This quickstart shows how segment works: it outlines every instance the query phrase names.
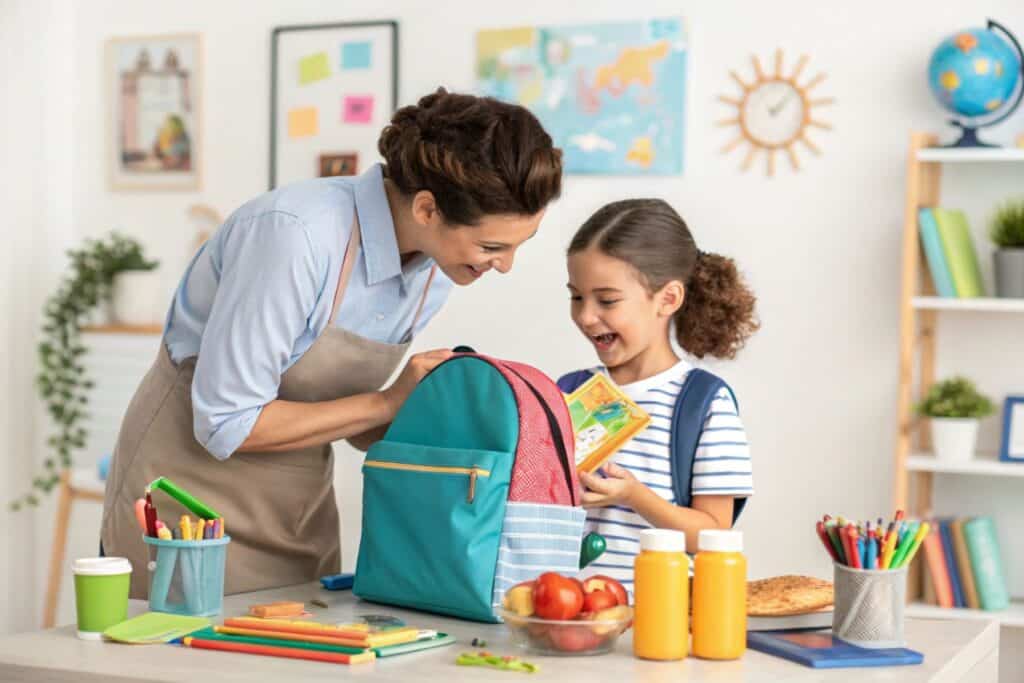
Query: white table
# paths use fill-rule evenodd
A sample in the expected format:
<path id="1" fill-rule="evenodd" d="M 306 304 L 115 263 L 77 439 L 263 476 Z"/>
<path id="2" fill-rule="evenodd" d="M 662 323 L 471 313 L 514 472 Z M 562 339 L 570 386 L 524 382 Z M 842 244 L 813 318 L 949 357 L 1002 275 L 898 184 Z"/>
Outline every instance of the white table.
<path id="1" fill-rule="evenodd" d="M 856 681 L 860 683 L 933 681 L 983 683 L 997 680 L 999 631 L 996 622 L 908 620 L 905 631 L 909 646 L 925 654 L 923 666 L 861 669 L 815 670 L 750 650 L 740 661 L 714 662 L 695 659 L 661 663 L 638 660 L 632 656 L 629 633 L 620 638 L 615 652 L 604 656 L 552 658 L 522 654 L 512 649 L 505 626 L 467 622 L 358 601 L 349 591 L 326 592 L 316 583 L 227 597 L 224 613 L 229 616 L 244 614 L 250 604 L 282 600 L 304 601 L 320 621 L 345 622 L 362 613 L 393 614 L 412 624 L 451 633 L 460 640 L 456 645 L 352 666 L 198 650 L 163 645 L 135 646 L 77 640 L 73 625 L 0 638 L 0 681 L 102 681 L 115 682 L 135 680 L 206 683 L 313 680 L 333 681 L 348 677 L 390 682 L 423 681 L 465 682 L 500 681 L 504 683 L 630 681 L 667 682 L 706 681 L 721 683 L 756 681 Z M 454 665 L 458 652 L 476 650 L 469 644 L 474 637 L 485 638 L 488 650 L 498 654 L 517 654 L 541 667 L 534 675 Z M 312 598 L 320 598 L 330 606 L 326 609 L 308 605 Z M 145 603 L 132 601 L 132 614 L 145 612 Z"/>

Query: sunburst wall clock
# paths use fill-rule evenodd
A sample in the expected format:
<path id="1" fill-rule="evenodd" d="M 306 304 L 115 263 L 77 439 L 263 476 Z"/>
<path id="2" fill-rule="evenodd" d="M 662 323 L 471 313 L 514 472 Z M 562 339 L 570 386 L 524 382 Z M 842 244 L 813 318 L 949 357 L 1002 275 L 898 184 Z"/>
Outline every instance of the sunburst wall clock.
<path id="1" fill-rule="evenodd" d="M 746 152 L 740 168 L 746 172 L 763 152 L 765 159 L 765 171 L 768 176 L 775 175 L 777 154 L 785 154 L 794 172 L 801 170 L 797 150 L 799 144 L 816 154 L 820 154 L 820 149 L 808 136 L 809 129 L 831 130 L 831 125 L 816 116 L 813 111 L 817 107 L 834 104 L 834 97 L 813 97 L 810 92 L 825 80 L 826 74 L 820 73 L 801 84 L 800 79 L 808 61 L 807 55 L 799 57 L 789 76 L 784 73 L 783 52 L 780 48 L 775 54 L 773 70 L 766 72 L 757 56 L 751 56 L 755 79 L 748 83 L 734 70 L 729 74 L 742 90 L 740 97 L 720 95 L 719 100 L 736 108 L 735 116 L 719 121 L 720 126 L 738 128 L 736 135 L 721 149 L 724 154 L 745 146 Z"/>

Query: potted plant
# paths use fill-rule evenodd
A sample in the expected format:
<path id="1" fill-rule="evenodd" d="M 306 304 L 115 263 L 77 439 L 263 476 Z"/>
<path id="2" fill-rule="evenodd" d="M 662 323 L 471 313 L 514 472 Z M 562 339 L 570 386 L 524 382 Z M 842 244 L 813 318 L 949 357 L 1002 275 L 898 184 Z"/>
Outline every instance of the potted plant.
<path id="1" fill-rule="evenodd" d="M 71 467 L 73 450 L 85 448 L 87 434 L 81 423 L 87 417 L 88 391 L 93 385 L 86 375 L 83 356 L 88 351 L 81 341 L 81 326 L 90 320 L 95 309 L 110 300 L 113 281 L 119 272 L 144 265 L 151 271 L 157 264 L 144 260 L 140 246 L 135 240 L 113 233 L 109 237 L 98 240 L 87 240 L 81 249 L 69 250 L 70 271 L 44 305 L 44 322 L 38 352 L 40 369 L 35 381 L 56 432 L 46 440 L 52 451 L 44 461 L 44 472 L 33 479 L 32 490 L 10 504 L 15 511 L 25 505 L 37 505 L 41 496 L 49 493 L 59 482 L 60 471 Z"/>
<path id="2" fill-rule="evenodd" d="M 1010 200 L 998 208 L 990 223 L 990 238 L 997 247 L 993 254 L 997 296 L 1008 298 L 1024 298 L 1024 199 Z"/>
<path id="3" fill-rule="evenodd" d="M 994 413 L 994 407 L 989 398 L 979 393 L 973 383 L 966 378 L 957 376 L 934 384 L 916 408 L 918 413 L 931 419 L 931 430 L 934 454 L 938 459 L 952 461 L 966 461 L 973 457 L 977 436 L 979 419 Z"/>
<path id="4" fill-rule="evenodd" d="M 122 243 L 123 251 L 119 254 L 117 262 L 113 264 L 113 277 L 111 293 L 111 311 L 115 322 L 124 325 L 147 325 L 156 322 L 159 317 L 159 307 L 163 302 L 162 281 L 157 270 L 158 262 L 145 260 L 140 245 L 134 242 Z"/>

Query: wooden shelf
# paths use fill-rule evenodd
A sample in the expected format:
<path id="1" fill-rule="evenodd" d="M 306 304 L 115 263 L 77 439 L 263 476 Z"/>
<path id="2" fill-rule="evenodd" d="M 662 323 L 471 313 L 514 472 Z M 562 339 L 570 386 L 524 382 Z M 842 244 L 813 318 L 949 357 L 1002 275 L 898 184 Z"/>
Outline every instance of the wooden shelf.
<path id="1" fill-rule="evenodd" d="M 987 611 L 965 608 L 945 608 L 933 605 L 917 602 L 907 605 L 906 616 L 913 618 L 948 620 L 991 620 L 999 622 L 1002 626 L 1017 627 L 1024 627 L 1024 602 L 1015 599 L 1006 610 L 996 611 Z"/>
<path id="2" fill-rule="evenodd" d="M 1010 162 L 1024 162 L 1024 148 L 1007 147 L 999 148 L 957 148 L 928 147 L 917 150 L 917 161 L 927 162 L 948 163 Z"/>
<path id="3" fill-rule="evenodd" d="M 907 458 L 907 469 L 914 471 L 920 471 L 947 474 L 1006 477 L 1024 477 L 1024 463 L 1014 463 L 1000 461 L 993 456 L 979 455 L 970 461 L 960 462 L 952 462 L 939 460 L 930 454 L 913 454 Z"/>
<path id="4" fill-rule="evenodd" d="M 82 332 L 92 334 L 115 334 L 138 335 L 160 335 L 164 332 L 162 324 L 140 325 L 113 325 L 91 325 L 82 327 Z"/>
<path id="5" fill-rule="evenodd" d="M 970 312 L 1017 313 L 1024 313 L 1024 299 L 1012 298 L 979 297 L 973 298 L 928 297 L 920 296 L 912 298 L 912 304 L 915 309 L 924 310 L 936 310 Z"/>

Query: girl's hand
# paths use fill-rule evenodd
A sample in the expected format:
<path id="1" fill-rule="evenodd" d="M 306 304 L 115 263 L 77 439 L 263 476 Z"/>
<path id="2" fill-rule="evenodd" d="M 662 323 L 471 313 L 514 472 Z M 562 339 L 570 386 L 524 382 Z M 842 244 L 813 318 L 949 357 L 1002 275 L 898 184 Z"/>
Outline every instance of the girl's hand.
<path id="1" fill-rule="evenodd" d="M 636 492 L 643 484 L 637 480 L 633 474 L 624 468 L 614 463 L 609 463 L 601 468 L 606 476 L 602 477 L 592 473 L 580 472 L 579 477 L 581 482 L 588 490 L 583 493 L 581 506 L 587 509 L 605 507 L 613 505 L 621 505 L 632 507 L 632 501 Z"/>

